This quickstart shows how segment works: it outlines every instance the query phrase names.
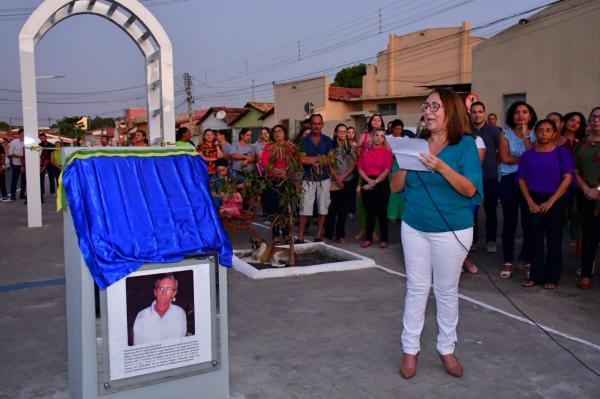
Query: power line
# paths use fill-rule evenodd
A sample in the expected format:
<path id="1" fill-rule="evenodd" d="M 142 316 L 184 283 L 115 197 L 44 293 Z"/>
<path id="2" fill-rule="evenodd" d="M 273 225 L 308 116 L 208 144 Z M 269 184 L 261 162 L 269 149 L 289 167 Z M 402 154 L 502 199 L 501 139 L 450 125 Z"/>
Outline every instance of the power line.
<path id="1" fill-rule="evenodd" d="M 37 102 L 41 104 L 69 105 L 78 104 L 97 104 L 102 103 L 123 102 L 144 99 L 148 97 L 143 96 L 142 97 L 138 97 L 122 99 L 105 100 L 85 101 L 52 101 L 38 100 Z M 21 99 L 12 99 L 0 98 L 0 102 L 21 102 Z"/>
<path id="2" fill-rule="evenodd" d="M 20 8 L 12 8 L 0 9 L 0 21 L 14 21 L 23 20 L 30 16 L 36 9 L 36 7 L 22 7 Z M 191 0 L 140 0 L 143 5 L 147 6 L 152 7 L 168 5 L 173 5 L 190 1 Z"/>
<path id="3" fill-rule="evenodd" d="M 378 16 L 378 10 L 371 12 L 371 22 L 367 17 L 364 27 L 359 28 L 355 25 L 351 25 L 347 23 L 341 24 L 342 28 L 334 31 L 330 34 L 325 35 L 319 34 L 312 35 L 310 40 L 299 40 L 302 51 L 301 60 L 305 60 L 327 51 L 342 48 L 378 35 L 379 29 L 377 24 Z M 266 53 L 260 57 L 260 62 L 251 65 L 250 73 L 259 73 L 272 72 L 273 68 L 280 67 L 285 67 L 298 62 L 298 42 L 294 46 L 290 45 L 288 50 L 282 51 L 275 51 L 270 54 Z M 406 26 L 418 21 L 422 14 L 410 15 L 412 11 L 423 9 L 427 16 L 437 15 L 475 0 L 451 0 L 438 5 L 419 3 L 410 7 L 401 9 L 397 15 L 403 15 L 400 20 L 395 22 L 395 26 Z M 240 62 L 229 62 L 228 67 L 223 67 L 218 69 L 221 73 L 226 70 L 232 71 L 229 76 L 220 78 L 216 82 L 239 78 L 242 73 L 242 69 L 234 67 Z M 396 8 L 403 6 L 406 0 L 395 5 Z M 324 48 L 323 43 L 328 43 Z M 353 40 L 348 39 L 349 35 Z"/>
<path id="4" fill-rule="evenodd" d="M 48 95 L 93 95 L 119 92 L 133 90 L 141 88 L 147 88 L 147 84 L 141 84 L 134 86 L 105 90 L 97 91 L 75 92 L 37 91 L 37 94 Z M 0 91 L 14 93 L 21 93 L 21 90 L 15 89 L 0 88 Z M 181 75 L 174 76 L 174 82 L 181 77 Z"/>
<path id="5" fill-rule="evenodd" d="M 405 27 L 411 24 L 428 18 L 433 15 L 437 15 L 448 10 L 459 7 L 471 2 L 473 0 L 465 0 L 458 2 L 451 1 L 439 4 L 437 9 L 431 9 L 431 7 L 426 11 L 412 15 L 407 12 L 419 9 L 415 7 L 401 9 L 391 16 L 401 15 L 401 19 L 385 23 L 382 30 L 385 33 L 394 30 L 399 27 Z M 319 43 L 325 42 L 330 43 L 325 47 L 320 47 L 308 53 L 308 49 L 303 45 L 302 60 L 338 49 L 378 35 L 378 27 L 372 25 L 365 31 L 352 32 L 353 34 L 350 38 L 343 34 L 339 35 L 343 40 L 331 44 L 329 41 L 321 39 Z M 252 67 L 250 72 L 256 77 L 267 73 L 271 73 L 275 70 L 284 68 L 298 62 L 294 49 L 290 49 L 290 53 L 272 63 L 268 64 L 263 63 Z M 512 18 L 529 13 L 559 2 L 559 0 L 554 2 L 545 4 L 508 17 L 506 18 Z M 241 74 L 239 70 L 234 70 L 229 78 L 223 78 L 216 81 L 216 82 L 241 80 Z M 431 6 L 428 2 L 427 6 Z"/>
<path id="6" fill-rule="evenodd" d="M 304 78 L 317 74 L 324 73 L 358 63 L 365 62 L 375 59 L 378 56 L 372 56 L 346 63 L 329 67 L 315 71 L 290 77 L 280 81 L 277 83 L 284 83 Z M 495 25 L 530 13 L 560 2 L 564 0 L 559 0 L 552 3 L 536 7 L 507 16 L 478 26 L 468 31 L 472 32 L 491 27 Z M 405 52 L 406 50 L 427 48 L 433 43 L 446 39 L 455 37 L 464 33 L 462 31 L 439 38 L 409 46 L 404 47 L 387 53 L 389 55 L 400 52 Z M 247 94 L 251 87 L 243 87 L 239 88 L 215 93 L 211 95 L 221 97 L 225 94 L 232 96 L 238 96 L 243 94 Z M 256 84 L 254 88 L 269 86 L 276 82 L 267 82 L 269 83 Z M 203 97 L 196 97 L 197 99 Z"/>
<path id="7" fill-rule="evenodd" d="M 195 79 L 207 88 L 211 90 L 212 94 L 203 96 L 198 96 L 194 98 L 210 98 L 241 97 L 248 94 L 252 91 L 252 86 L 246 87 L 233 88 L 230 90 L 220 91 L 222 92 L 215 91 L 215 88 L 193 77 Z M 548 6 L 548 4 L 537 7 L 515 14 L 503 18 L 477 27 L 472 29 L 473 31 L 497 24 L 500 21 L 505 21 L 534 11 Z M 341 67 L 354 64 L 358 61 L 353 61 L 353 62 L 335 66 L 304 74 L 291 77 L 281 81 L 278 83 L 283 83 L 304 77 L 340 68 Z M 261 92 L 265 92 L 265 90 L 271 90 L 272 81 L 268 83 L 254 85 L 254 88 Z M 396 50 L 405 52 L 402 56 L 407 56 L 406 50 L 409 48 L 404 48 Z M 371 60 L 376 58 L 376 56 L 363 59 L 359 61 L 363 61 Z M 98 103 L 107 102 L 109 101 L 98 101 Z M 421 46 L 428 43 L 420 44 L 418 45 Z M 443 39 L 442 38 L 436 39 L 436 41 Z"/>

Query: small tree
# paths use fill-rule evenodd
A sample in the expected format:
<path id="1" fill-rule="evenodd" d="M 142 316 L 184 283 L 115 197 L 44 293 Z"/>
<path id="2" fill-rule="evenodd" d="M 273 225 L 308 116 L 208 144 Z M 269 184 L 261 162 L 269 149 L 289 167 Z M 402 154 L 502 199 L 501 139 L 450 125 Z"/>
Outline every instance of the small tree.
<path id="1" fill-rule="evenodd" d="M 287 227 L 290 237 L 290 265 L 295 267 L 296 261 L 296 257 L 294 245 L 294 231 L 296 215 L 303 200 L 302 180 L 304 172 L 304 167 L 299 156 L 302 149 L 290 142 L 286 142 L 282 144 L 273 143 L 269 161 L 270 165 L 274 165 L 277 160 L 283 160 L 287 166 L 286 173 L 282 176 L 275 180 L 266 179 L 266 185 L 278 192 L 280 200 L 279 203 L 282 212 L 271 216 L 270 220 L 273 226 L 282 228 Z M 333 150 L 327 154 L 319 156 L 319 161 L 311 165 L 312 171 L 312 176 L 317 176 L 321 174 L 323 169 L 335 167 L 337 163 Z"/>
<path id="2" fill-rule="evenodd" d="M 55 125 L 52 125 L 57 127 L 59 131 L 59 135 L 78 139 L 83 134 L 83 130 L 78 122 L 81 120 L 81 116 L 74 116 L 70 117 L 65 117 L 57 121 Z"/>
<path id="3" fill-rule="evenodd" d="M 274 227 L 285 228 L 289 231 L 290 243 L 289 251 L 290 257 L 290 266 L 296 266 L 296 257 L 294 245 L 294 234 L 295 218 L 303 197 L 301 182 L 304 170 L 297 147 L 289 141 L 281 144 L 277 143 L 272 143 L 272 149 L 270 153 L 269 166 L 267 166 L 267 171 L 278 160 L 283 160 L 287 167 L 286 173 L 276 179 L 271 179 L 265 178 L 265 185 L 279 194 L 279 205 L 282 212 L 278 214 L 270 215 L 268 219 Z"/>
<path id="4" fill-rule="evenodd" d="M 89 125 L 89 129 L 91 130 L 100 129 L 113 128 L 115 127 L 115 123 L 114 119 L 110 118 L 104 118 L 97 116 L 90 120 Z"/>
<path id="5" fill-rule="evenodd" d="M 333 85 L 339 87 L 358 88 L 362 88 L 362 78 L 366 73 L 366 64 L 362 63 L 350 67 L 344 68 L 337 73 L 334 79 Z"/>
<path id="6" fill-rule="evenodd" d="M 9 124 L 3 121 L 0 121 L 0 130 L 3 131 L 8 131 L 10 128 Z"/>

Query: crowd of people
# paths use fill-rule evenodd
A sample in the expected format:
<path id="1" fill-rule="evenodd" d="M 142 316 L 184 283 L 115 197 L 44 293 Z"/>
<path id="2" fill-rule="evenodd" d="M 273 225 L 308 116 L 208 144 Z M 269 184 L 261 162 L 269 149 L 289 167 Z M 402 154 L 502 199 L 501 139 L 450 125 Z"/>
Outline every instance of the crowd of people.
<path id="1" fill-rule="evenodd" d="M 507 109 L 504 127 L 498 127 L 496 114 L 487 114 L 483 102 L 475 102 L 468 111 L 464 107 L 455 111 L 466 115 L 468 123 L 460 134 L 473 137 L 479 154 L 479 169 L 482 174 L 481 202 L 485 221 L 485 251 L 495 254 L 498 229 L 497 207 L 501 206 L 503 223 L 501 229 L 503 262 L 499 276 L 508 280 L 517 271 L 523 271 L 523 287 L 542 286 L 547 289 L 557 288 L 562 273 L 561 254 L 564 224 L 569 241 L 581 258 L 578 286 L 583 289 L 589 288 L 595 269 L 596 248 L 600 237 L 598 223 L 600 219 L 600 107 L 594 108 L 586 119 L 582 112 L 572 111 L 563 115 L 554 111 L 539 120 L 533 105 L 518 100 Z M 251 128 L 240 129 L 238 140 L 229 144 L 224 131 L 205 129 L 198 145 L 193 145 L 191 131 L 184 127 L 176 131 L 176 146 L 194 146 L 205 162 L 211 180 L 236 180 L 232 191 L 241 191 L 249 174 L 257 174 L 268 180 L 261 194 L 262 211 L 267 218 L 282 212 L 278 187 L 285 181 L 296 178 L 302 195 L 299 207 L 299 227 L 296 242 L 303 243 L 307 224 L 315 217 L 316 222 L 315 241 L 347 243 L 346 220 L 358 217 L 361 230 L 356 237 L 365 249 L 377 241 L 382 249 L 389 246 L 389 221 L 411 220 L 406 206 L 410 199 L 409 191 L 398 194 L 390 190 L 390 182 L 397 173 L 402 173 L 388 143 L 387 137 L 432 138 L 427 113 L 437 114 L 443 106 L 439 105 L 421 106 L 422 116 L 416 132 L 404 128 L 404 123 L 398 119 L 390 120 L 386 127 L 380 114 L 372 114 L 363 130 L 341 123 L 335 126 L 332 138 L 322 132 L 324 124 L 323 116 L 316 114 L 307 119 L 297 137 L 289 138 L 286 127 L 261 128 L 253 144 Z M 0 188 L 2 201 L 16 201 L 20 181 L 20 198 L 25 199 L 24 133 L 21 128 L 18 138 L 11 141 L 7 150 L 0 145 Z M 55 193 L 62 164 L 57 148 L 63 143 L 50 143 L 43 132 L 40 138 L 40 178 L 42 202 L 48 181 L 50 194 Z M 469 222 L 474 225 L 471 251 L 479 246 L 478 227 L 479 203 L 471 198 Z M 438 181 L 439 175 L 420 175 L 430 191 L 417 194 L 422 202 L 449 180 Z M 275 245 L 292 240 L 286 227 L 272 226 L 272 240 Z M 139 130 L 131 136 L 130 146 L 149 146 L 146 132 Z M 477 274 L 478 269 L 471 257 L 466 257 L 460 270 Z M 289 176 L 290 161 L 303 165 L 302 176 Z M 522 240 L 518 253 L 515 245 L 519 222 L 522 230 Z M 450 197 L 440 194 L 436 200 L 442 209 Z M 6 173 L 11 170 L 10 191 L 6 190 Z M 225 198 L 217 198 L 217 205 L 222 206 L 232 193 L 226 193 Z M 243 200 L 236 196 L 235 207 L 243 207 Z M 101 137 L 101 146 L 109 146 L 108 137 Z M 455 145 L 447 138 L 440 147 Z M 451 219 L 458 214 L 451 209 L 447 217 Z M 419 217 L 423 218 L 423 209 L 419 209 Z M 429 151 L 434 155 L 438 148 Z"/>
<path id="2" fill-rule="evenodd" d="M 468 123 L 463 134 L 473 137 L 479 158 L 478 168 L 482 174 L 481 200 L 485 222 L 485 251 L 495 254 L 498 229 L 497 207 L 501 206 L 503 221 L 501 232 L 503 262 L 499 277 L 511 278 L 516 270 L 523 270 L 524 287 L 542 286 L 547 289 L 557 288 L 561 275 L 562 222 L 567 222 L 569 239 L 581 257 L 579 288 L 589 288 L 595 265 L 595 246 L 598 240 L 597 221 L 600 177 L 596 142 L 600 139 L 597 107 L 586 119 L 581 112 L 569 112 L 564 116 L 554 111 L 539 121 L 533 106 L 519 100 L 508 108 L 504 127 L 497 126 L 497 116 L 491 112 L 487 117 L 483 102 L 475 102 L 469 110 L 462 108 Z M 315 241 L 325 240 L 346 243 L 346 219 L 358 216 L 362 231 L 354 238 L 360 239 L 362 248 L 370 247 L 375 240 L 383 250 L 389 243 L 389 221 L 405 220 L 407 195 L 390 192 L 390 179 L 399 169 L 386 137 L 429 137 L 430 130 L 427 126 L 427 108 L 422 108 L 424 122 L 416 132 L 405 130 L 402 120 L 390 120 L 385 130 L 383 117 L 379 114 L 372 115 L 363 131 L 358 135 L 354 127 L 341 123 L 334 128 L 333 139 L 323 133 L 323 117 L 313 114 L 298 135 L 291 140 L 283 126 L 261 129 L 258 140 L 252 145 L 250 129 L 240 131 L 238 143 L 229 144 L 222 133 L 207 129 L 197 150 L 206 162 L 209 174 L 217 177 L 215 165 L 221 159 L 241 181 L 247 173 L 255 171 L 271 180 L 262 197 L 263 212 L 267 216 L 280 213 L 278 190 L 272 189 L 291 176 L 286 176 L 290 155 L 294 154 L 305 169 L 301 179 L 302 202 L 299 206 L 299 226 L 297 242 L 303 242 L 307 225 L 314 216 L 316 223 Z M 475 226 L 470 250 L 479 246 L 478 227 L 479 203 L 471 200 L 469 221 Z M 272 238 L 274 245 L 290 240 L 287 230 L 273 227 Z M 462 271 L 478 273 L 477 264 L 468 256 L 464 261 Z M 515 245 L 519 220 L 522 231 L 522 243 L 515 258 Z M 286 145 L 284 153 L 273 150 Z M 447 196 L 441 196 L 442 205 Z"/>
<path id="3" fill-rule="evenodd" d="M 600 235 L 600 106 L 593 108 L 587 118 L 581 112 L 573 111 L 563 115 L 554 111 L 539 120 L 533 105 L 518 100 L 508 108 L 502 128 L 493 112 L 487 115 L 484 103 L 475 101 L 467 111 L 460 96 L 450 89 L 435 89 L 419 107 L 423 115 L 416 132 L 406 130 L 401 119 L 392 120 L 385 126 L 382 114 L 372 114 L 364 129 L 338 123 L 331 138 L 323 132 L 324 120 L 320 114 L 311 115 L 293 139 L 283 125 L 261 128 L 253 144 L 251 128 L 241 129 L 237 141 L 229 143 L 223 131 L 206 129 L 198 145 L 193 144 L 190 130 L 182 127 L 176 131 L 176 146 L 193 146 L 205 162 L 216 204 L 221 214 L 235 217 L 249 199 L 242 196 L 245 189 L 264 181 L 259 190 L 252 193 L 260 198 L 263 213 L 267 220 L 285 212 L 282 202 L 286 186 L 297 193 L 299 224 L 297 238 L 290 233 L 289 224 L 272 223 L 272 245 L 293 241 L 303 243 L 309 221 L 316 219 L 314 241 L 347 242 L 346 219 L 357 217 L 362 231 L 356 237 L 364 249 L 377 242 L 382 250 L 389 246 L 389 221 L 401 221 L 401 236 L 407 279 L 407 289 L 403 320 L 401 373 L 406 379 L 415 376 L 429 290 L 433 287 L 438 323 L 437 349 L 444 367 L 451 376 L 460 377 L 464 371 L 455 354 L 458 313 L 458 283 L 462 272 L 478 273 L 478 269 L 468 253 L 478 246 L 478 209 L 482 205 L 485 222 L 485 251 L 497 253 L 498 205 L 503 215 L 501 279 L 510 279 L 518 269 L 523 271 L 523 288 L 557 289 L 562 273 L 563 226 L 567 226 L 568 239 L 580 257 L 578 287 L 585 290 L 591 287 Z M 18 181 L 21 175 L 21 198 L 25 195 L 23 130 L 6 151 L 0 145 L 0 185 L 3 200 L 15 201 Z M 425 170 L 409 170 L 393 155 L 389 137 L 415 137 L 426 140 L 429 151 L 418 156 Z M 40 134 L 40 182 L 43 196 L 45 175 L 49 176 L 51 192 L 56 190 L 56 181 L 62 167 L 60 157 L 44 134 Z M 131 146 L 148 146 L 145 132 L 137 131 L 131 141 Z M 10 199 L 5 187 L 5 157 L 10 161 L 11 178 Z M 523 237 L 517 256 L 515 247 L 519 220 Z"/>
<path id="4" fill-rule="evenodd" d="M 26 191 L 25 156 L 24 133 L 24 129 L 19 129 L 17 138 L 10 141 L 7 150 L 0 144 L 0 185 L 1 201 L 6 202 L 14 202 L 17 198 L 17 192 L 19 192 L 19 199 L 24 199 L 26 204 Z M 50 194 L 54 194 L 58 186 L 58 181 L 62 167 L 62 160 L 59 152 L 63 145 L 60 141 L 54 144 L 49 142 L 45 133 L 39 133 L 40 161 L 39 171 L 40 175 L 41 201 L 44 202 L 46 175 L 48 178 Z M 6 172 L 10 171 L 11 175 L 9 191 L 7 191 L 6 184 Z"/>

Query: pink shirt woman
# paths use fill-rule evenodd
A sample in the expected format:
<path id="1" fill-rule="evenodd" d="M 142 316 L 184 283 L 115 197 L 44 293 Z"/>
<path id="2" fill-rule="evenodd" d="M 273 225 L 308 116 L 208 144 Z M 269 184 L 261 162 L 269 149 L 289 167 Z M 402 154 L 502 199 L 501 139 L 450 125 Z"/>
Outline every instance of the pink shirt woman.
<path id="1" fill-rule="evenodd" d="M 373 237 L 373 233 L 376 217 L 379 223 L 381 236 L 380 248 L 387 248 L 388 244 L 388 227 L 387 210 L 390 193 L 390 187 L 387 179 L 392 167 L 392 152 L 387 148 L 385 138 L 385 132 L 382 130 L 375 130 L 372 142 L 372 146 L 361 151 L 360 157 L 358 163 L 358 170 L 360 175 L 365 183 L 361 188 L 361 194 L 365 208 L 366 218 L 366 229 L 365 240 L 360 246 L 364 248 L 371 246 Z"/>

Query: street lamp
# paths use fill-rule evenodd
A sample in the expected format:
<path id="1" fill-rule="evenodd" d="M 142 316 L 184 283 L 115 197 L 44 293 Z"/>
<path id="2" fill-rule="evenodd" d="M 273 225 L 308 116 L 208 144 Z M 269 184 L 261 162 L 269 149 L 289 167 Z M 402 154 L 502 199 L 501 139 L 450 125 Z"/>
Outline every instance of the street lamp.
<path id="1" fill-rule="evenodd" d="M 36 76 L 36 79 L 53 79 L 62 78 L 66 78 L 66 75 L 43 75 L 41 76 Z"/>

